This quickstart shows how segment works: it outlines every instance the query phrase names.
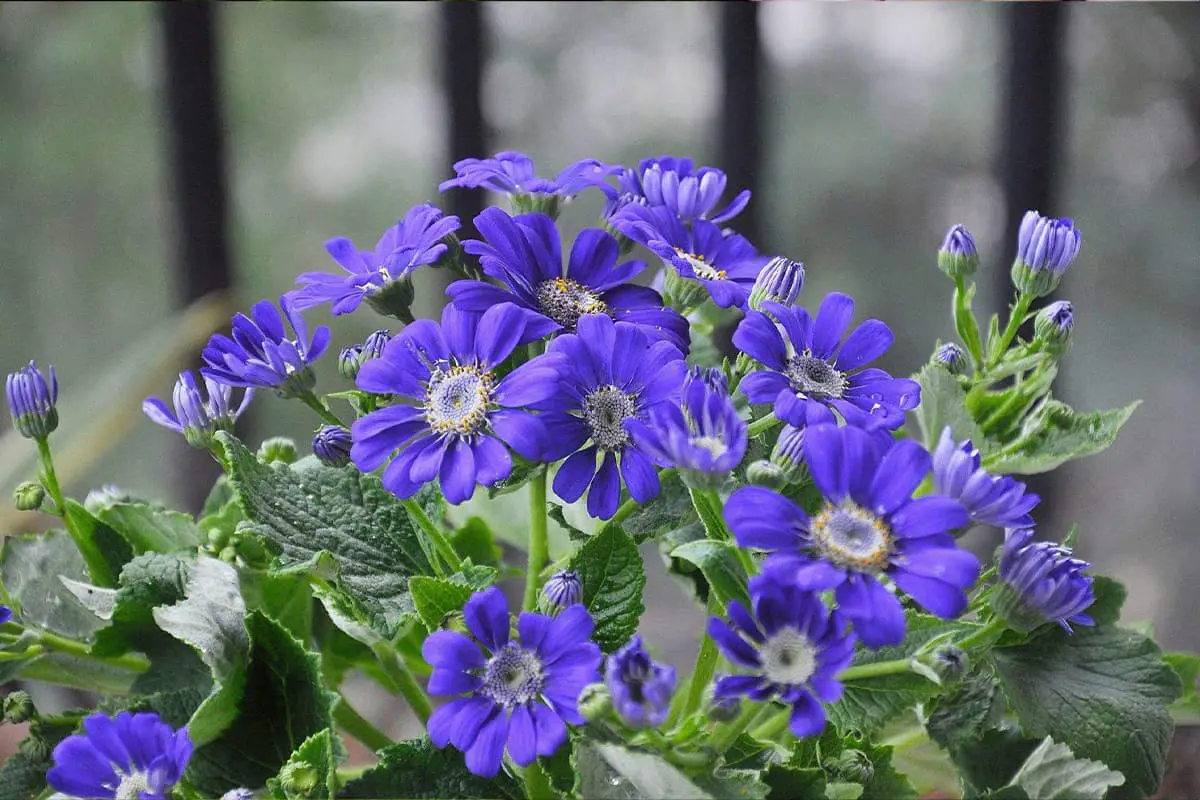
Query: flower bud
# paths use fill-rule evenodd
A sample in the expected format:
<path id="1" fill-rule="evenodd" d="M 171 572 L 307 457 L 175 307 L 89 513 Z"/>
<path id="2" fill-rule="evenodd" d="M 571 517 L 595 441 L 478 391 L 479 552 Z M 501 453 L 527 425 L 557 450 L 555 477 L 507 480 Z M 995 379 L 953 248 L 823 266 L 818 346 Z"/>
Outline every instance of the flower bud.
<path id="1" fill-rule="evenodd" d="M 958 647 L 951 645 L 943 645 L 936 648 L 930 656 L 929 664 L 944 683 L 955 683 L 962 680 L 969 670 L 970 662 L 967 653 Z"/>
<path id="2" fill-rule="evenodd" d="M 27 481 L 18 485 L 13 491 L 13 501 L 16 508 L 21 511 L 34 511 L 40 509 L 47 493 L 40 483 L 32 481 Z"/>
<path id="3" fill-rule="evenodd" d="M 48 370 L 48 380 L 39 369 L 34 361 L 30 361 L 29 365 L 9 374 L 6 381 L 6 394 L 14 427 L 26 438 L 43 441 L 58 427 L 58 417 L 56 406 L 58 388 L 53 365 Z"/>
<path id="4" fill-rule="evenodd" d="M 943 367 L 953 375 L 959 375 L 964 374 L 968 366 L 968 356 L 964 349 L 956 343 L 948 342 L 939 346 L 931 359 L 932 364 Z"/>
<path id="5" fill-rule="evenodd" d="M 937 261 L 939 269 L 952 278 L 960 278 L 972 275 L 977 271 L 979 264 L 979 259 L 974 239 L 967 229 L 960 224 L 952 227 L 948 232 L 938 253 Z"/>
<path id="6" fill-rule="evenodd" d="M 825 760 L 824 767 L 836 780 L 863 784 L 870 781 L 874 774 L 874 769 L 872 761 L 863 751 L 855 749 L 845 749 L 837 757 Z"/>
<path id="7" fill-rule="evenodd" d="M 360 366 L 367 361 L 380 357 L 385 347 L 392 338 L 392 334 L 387 329 L 381 329 L 375 331 L 366 337 L 361 347 L 360 362 Z"/>
<path id="8" fill-rule="evenodd" d="M 789 425 L 785 425 L 774 446 L 769 461 L 780 470 L 786 483 L 797 484 L 802 483 L 808 479 L 809 473 L 803 454 L 803 429 Z"/>
<path id="9" fill-rule="evenodd" d="M 221 800 L 253 800 L 254 796 L 253 791 L 247 788 L 235 788 L 222 795 Z"/>
<path id="10" fill-rule="evenodd" d="M 258 451 L 257 456 L 259 460 L 265 463 L 272 463 L 277 462 L 285 464 L 293 464 L 297 459 L 297 452 L 295 443 L 292 439 L 285 437 L 272 437 L 263 441 Z"/>
<path id="11" fill-rule="evenodd" d="M 311 796 L 312 792 L 318 788 L 319 775 L 316 769 L 310 764 L 306 762 L 293 762 L 285 765 L 279 774 L 279 784 L 288 798 L 295 797 L 305 798 Z"/>
<path id="12" fill-rule="evenodd" d="M 319 429 L 313 438 L 312 443 L 313 452 L 322 464 L 332 467 L 344 467 L 350 463 L 350 453 L 352 442 L 350 431 L 338 426 L 326 425 Z"/>
<path id="13" fill-rule="evenodd" d="M 708 716 L 715 722 L 729 722 L 738 717 L 741 712 L 742 706 L 742 701 L 740 697 L 732 696 L 727 697 L 714 698 L 711 703 Z"/>
<path id="14" fill-rule="evenodd" d="M 752 310 L 761 311 L 763 302 L 773 302 L 789 307 L 795 303 L 800 294 L 805 279 L 805 269 L 802 262 L 789 260 L 783 257 L 775 257 L 769 261 L 759 274 L 749 296 L 749 306 Z"/>
<path id="15" fill-rule="evenodd" d="M 411 307 L 415 294 L 411 272 L 405 272 L 388 281 L 382 288 L 366 295 L 366 300 L 377 313 L 399 319 L 402 323 L 409 324 L 414 320 L 411 311 Z"/>
<path id="16" fill-rule="evenodd" d="M 778 490 L 784 487 L 788 482 L 782 469 L 769 461 L 760 459 L 753 462 L 746 469 L 747 480 L 750 484 L 774 490 Z"/>
<path id="17" fill-rule="evenodd" d="M 352 381 L 356 378 L 361 365 L 360 358 L 362 351 L 362 345 L 353 345 L 342 348 L 339 354 L 337 365 L 339 374 L 344 378 Z"/>
<path id="18" fill-rule="evenodd" d="M 32 700 L 28 693 L 24 691 L 18 690 L 10 693 L 3 699 L 3 718 L 6 723 L 17 724 L 26 722 L 35 717 L 37 713 Z"/>
<path id="19" fill-rule="evenodd" d="M 583 590 L 582 583 L 577 572 L 564 570 L 556 573 L 547 581 L 543 588 L 539 602 L 539 607 L 544 613 L 553 616 L 570 606 L 581 602 Z"/>
<path id="20" fill-rule="evenodd" d="M 83 505 L 88 512 L 94 515 L 107 508 L 120 503 L 143 503 L 147 501 L 113 484 L 105 484 L 101 488 L 92 490 L 86 495 Z"/>
<path id="21" fill-rule="evenodd" d="M 1070 348 L 1073 325 L 1073 305 L 1068 301 L 1057 301 L 1049 304 L 1038 312 L 1034 320 L 1035 341 L 1041 344 L 1044 350 L 1052 355 L 1059 356 L 1065 354 Z"/>
<path id="22" fill-rule="evenodd" d="M 1078 254 L 1081 243 L 1081 234 L 1070 218 L 1043 217 L 1036 211 L 1028 211 L 1024 216 L 1019 230 L 1017 255 L 1012 266 L 1011 275 L 1014 284 L 1020 293 L 1041 297 L 1052 293 L 1060 283 L 1061 278 Z"/>
<path id="23" fill-rule="evenodd" d="M 597 723 L 610 717 L 612 709 L 612 699 L 608 687 L 603 683 L 593 683 L 584 687 L 578 699 L 578 710 L 589 723 Z"/>

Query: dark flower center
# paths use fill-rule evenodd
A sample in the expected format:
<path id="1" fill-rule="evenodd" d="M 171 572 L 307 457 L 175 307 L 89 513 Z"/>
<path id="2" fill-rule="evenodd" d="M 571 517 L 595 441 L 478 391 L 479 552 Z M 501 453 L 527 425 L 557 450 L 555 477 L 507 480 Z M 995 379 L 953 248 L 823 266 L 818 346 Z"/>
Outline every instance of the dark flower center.
<path id="1" fill-rule="evenodd" d="M 762 645 L 760 653 L 764 674 L 773 683 L 787 685 L 800 685 L 809 679 L 816 670 L 816 647 L 802 634 L 793 628 L 785 627 L 780 629 Z"/>
<path id="2" fill-rule="evenodd" d="M 837 507 L 827 504 L 813 520 L 811 529 L 814 545 L 821 556 L 835 565 L 861 572 L 880 572 L 888 566 L 892 553 L 892 534 L 885 522 L 873 514 L 851 503 Z"/>
<path id="3" fill-rule="evenodd" d="M 487 409 L 490 401 L 493 379 L 490 373 L 480 370 L 476 365 L 455 366 L 445 370 L 435 367 L 429 380 L 425 406 L 425 416 L 431 428 L 438 433 L 472 434 L 479 430 L 486 422 Z"/>
<path id="4" fill-rule="evenodd" d="M 568 330 L 573 330 L 581 316 L 588 314 L 605 314 L 608 310 L 606 303 L 593 291 L 573 280 L 565 278 L 557 278 L 540 283 L 536 291 L 537 301 L 543 313 Z"/>
<path id="5" fill-rule="evenodd" d="M 629 436 L 624 427 L 624 421 L 636 415 L 635 397 L 612 385 L 597 388 L 585 397 L 583 403 L 584 418 L 591 430 L 593 442 L 603 450 L 618 450 L 629 441 Z"/>
<path id="6" fill-rule="evenodd" d="M 706 257 L 702 254 L 690 253 L 676 246 L 675 251 L 677 255 L 686 260 L 698 278 L 711 281 L 726 279 L 728 273 L 724 270 L 718 269 L 706 262 Z"/>
<path id="7" fill-rule="evenodd" d="M 515 642 L 509 642 L 487 662 L 481 693 L 503 706 L 510 707 L 528 702 L 539 696 L 545 683 L 542 665 L 535 652 L 523 648 Z"/>
<path id="8" fill-rule="evenodd" d="M 794 390 L 813 399 L 842 398 L 847 385 L 846 376 L 824 360 L 816 357 L 807 351 L 790 357 L 785 370 Z"/>

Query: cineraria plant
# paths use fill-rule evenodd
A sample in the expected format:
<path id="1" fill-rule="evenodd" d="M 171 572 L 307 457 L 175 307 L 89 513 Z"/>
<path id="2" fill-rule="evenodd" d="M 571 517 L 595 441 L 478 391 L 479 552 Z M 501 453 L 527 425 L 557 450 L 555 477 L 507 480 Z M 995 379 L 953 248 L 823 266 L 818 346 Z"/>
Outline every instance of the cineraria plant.
<path id="1" fill-rule="evenodd" d="M 80 503 L 63 495 L 50 448 L 58 423 L 56 373 L 31 363 L 9 375 L 5 388 L 15 430 L 38 446 L 41 471 L 16 491 L 17 507 L 59 518 L 56 531 L 6 539 L 0 564 L 0 660 L 5 680 L 53 682 L 102 694 L 98 709 L 45 714 L 20 690 L 4 698 L 4 720 L 30 723 L 28 739 L 0 770 L 4 798 L 372 798 L 405 797 L 651 798 L 916 798 L 916 783 L 983 799 L 1142 797 L 1158 790 L 1176 711 L 1200 709 L 1197 656 L 1162 653 L 1142 629 L 1119 624 L 1124 589 L 1075 554 L 1076 534 L 1039 529 L 1039 498 L 1019 479 L 1105 449 L 1135 407 L 1081 414 L 1052 396 L 1053 380 L 1073 337 L 1074 308 L 1064 300 L 1032 307 L 1056 289 L 1081 248 L 1073 221 L 1026 214 L 1010 271 L 1016 291 L 1009 318 L 980 328 L 970 307 L 980 256 L 966 227 L 951 227 L 935 261 L 954 283 L 953 333 L 910 378 L 879 366 L 904 318 L 859 320 L 849 295 L 804 296 L 804 264 L 759 250 L 735 229 L 749 191 L 725 201 L 726 175 L 683 158 L 644 159 L 636 169 L 584 159 L 545 179 L 525 155 L 509 152 L 460 162 L 444 187 L 485 188 L 509 200 L 472 220 L 481 238 L 458 238 L 467 226 L 430 203 L 412 208 L 366 252 L 340 237 L 325 245 L 342 272 L 305 271 L 278 303 L 262 300 L 203 348 L 200 374 L 181 373 L 168 403 L 146 399 L 147 417 L 213 457 L 223 470 L 199 514 L 181 513 L 106 486 Z M 692 665 L 664 664 L 652 629 L 639 631 L 648 541 L 707 617 Z M 287 439 L 269 438 L 255 452 L 234 433 L 241 411 L 273 394 L 312 410 L 311 457 Z M 349 673 L 366 674 L 423 726 L 425 734 L 396 742 L 352 706 L 342 688 Z M 334 386 L 318 393 L 313 365 L 330 347 L 329 327 L 310 328 L 305 316 L 377 313 L 398 321 L 340 349 Z M 526 554 L 513 563 L 483 518 L 464 514 L 463 502 L 519 492 L 528 499 Z M 439 319 L 414 319 L 412 279 L 422 269 L 452 275 Z M 563 203 L 597 201 L 599 221 L 567 242 L 556 221 Z M 975 526 L 993 529 L 995 552 L 975 552 L 959 542 Z M 349 768 L 345 736 L 376 752 L 374 764 Z M 719 322 L 735 328 L 728 353 L 705 341 Z M 550 554 L 551 520 L 567 531 L 569 546 Z"/>

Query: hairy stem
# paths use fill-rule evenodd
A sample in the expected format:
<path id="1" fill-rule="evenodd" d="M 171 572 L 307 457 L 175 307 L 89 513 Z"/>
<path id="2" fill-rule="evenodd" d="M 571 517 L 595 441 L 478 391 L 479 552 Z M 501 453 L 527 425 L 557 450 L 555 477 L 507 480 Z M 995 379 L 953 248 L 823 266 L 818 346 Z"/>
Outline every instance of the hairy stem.
<path id="1" fill-rule="evenodd" d="M 693 504 L 704 526 L 709 538 L 728 543 L 731 547 L 736 558 L 749 578 L 756 574 L 756 567 L 748 551 L 738 546 L 723 517 L 723 507 L 716 490 L 706 490 L 690 489 Z"/>
<path id="2" fill-rule="evenodd" d="M 765 416 L 752 422 L 748 426 L 748 437 L 752 438 L 769 430 L 778 425 L 781 421 L 775 416 L 774 412 L 770 412 Z"/>
<path id="3" fill-rule="evenodd" d="M 752 703 L 747 702 L 738 716 L 730 722 L 717 726 L 705 746 L 712 751 L 723 754 L 736 739 L 754 722 L 760 720 L 765 712 L 769 713 L 773 710 L 770 705 L 760 707 Z"/>
<path id="4" fill-rule="evenodd" d="M 102 587 L 114 587 L 116 582 L 109 565 L 96 543 L 87 531 L 82 530 L 69 512 L 56 474 L 48 441 L 44 438 L 37 438 L 37 444 L 40 456 L 45 487 L 53 500 L 67 530 L 84 560 L 92 583 Z"/>
<path id="5" fill-rule="evenodd" d="M 340 695 L 339 701 L 334 709 L 334 718 L 336 725 L 373 751 L 377 751 L 394 743 L 392 739 L 377 728 L 360 714 L 349 702 L 344 695 Z"/>
<path id="6" fill-rule="evenodd" d="M 314 411 L 325 422 L 331 425 L 343 428 L 347 427 L 326 405 L 323 401 L 319 398 L 310 390 L 296 396 Z"/>
<path id="7" fill-rule="evenodd" d="M 1035 296 L 1027 293 L 1019 293 L 1015 304 L 1010 313 L 1008 321 L 998 340 L 992 347 L 987 366 L 989 370 L 995 367 L 999 362 L 1015 337 L 1027 314 Z"/>
<path id="8" fill-rule="evenodd" d="M 415 499 L 411 498 L 401 501 L 405 508 L 416 523 L 428 537 L 436 550 L 446 561 L 453 572 L 460 569 L 462 564 L 461 560 L 444 534 L 440 529 L 429 517 L 425 511 Z"/>
<path id="9" fill-rule="evenodd" d="M 407 666 L 386 643 L 377 643 L 372 649 L 384 670 L 399 688 L 400 692 L 420 721 L 424 725 L 432 712 L 432 705 L 427 695 Z"/>
<path id="10" fill-rule="evenodd" d="M 899 659 L 851 666 L 837 675 L 837 680 L 844 682 L 855 680 L 887 676 L 912 672 L 911 659 Z"/>
<path id="11" fill-rule="evenodd" d="M 681 695 L 683 699 L 680 705 L 678 696 L 671 711 L 669 723 L 675 724 L 685 719 L 701 707 L 705 691 L 712 679 L 719 657 L 719 651 L 714 640 L 707 632 L 707 622 L 686 695 Z M 710 590 L 708 605 L 708 613 L 718 617 L 722 610 L 715 594 Z"/>
<path id="12" fill-rule="evenodd" d="M 530 521 L 527 574 L 522 608 L 528 612 L 535 609 L 541 584 L 540 573 L 548 558 L 548 532 L 546 499 L 547 479 L 546 470 L 539 470 L 529 484 L 529 499 Z"/>
<path id="13" fill-rule="evenodd" d="M 145 672 L 149 665 L 143 657 L 131 654 L 112 657 L 101 657 L 91 654 L 89 645 L 48 631 L 39 631 L 39 640 L 46 649 L 70 655 L 79 659 L 127 670 L 138 673 Z"/>

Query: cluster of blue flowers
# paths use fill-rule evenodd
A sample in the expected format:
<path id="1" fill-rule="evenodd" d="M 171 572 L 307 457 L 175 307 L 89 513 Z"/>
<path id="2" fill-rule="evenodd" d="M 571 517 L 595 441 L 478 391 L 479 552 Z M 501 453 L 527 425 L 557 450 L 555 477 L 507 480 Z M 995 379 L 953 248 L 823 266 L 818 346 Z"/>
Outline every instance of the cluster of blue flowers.
<path id="1" fill-rule="evenodd" d="M 1066 547 L 1031 543 L 1035 496 L 1013 479 L 987 473 L 971 441 L 957 442 L 948 427 L 932 455 L 917 442 L 893 436 L 920 401 L 920 386 L 873 365 L 894 343 L 891 328 L 872 318 L 851 327 L 856 303 L 840 292 L 823 297 L 815 314 L 799 306 L 805 265 L 761 254 L 747 239 L 724 226 L 748 205 L 747 190 L 719 208 L 728 181 L 722 171 L 670 156 L 645 160 L 633 169 L 585 159 L 551 179 L 539 178 L 529 157 L 503 152 L 494 158 L 462 160 L 442 187 L 483 188 L 510 196 L 515 214 L 492 206 L 473 220 L 481 238 L 459 241 L 460 220 L 427 203 L 413 208 L 367 252 L 338 237 L 325 246 L 343 273 L 305 272 L 277 305 L 265 300 L 233 319 L 231 335 L 215 334 L 202 354 L 204 392 L 192 373 L 180 374 L 169 406 L 151 397 L 145 414 L 200 448 L 212 448 L 215 431 L 230 430 L 258 389 L 303 400 L 324 418 L 311 443 L 316 457 L 328 466 L 381 472 L 383 486 L 404 500 L 435 479 L 451 505 L 510 477 L 519 461 L 553 467 L 553 493 L 604 521 L 618 513 L 624 495 L 643 505 L 661 493 L 661 469 L 673 469 L 694 492 L 716 492 L 743 463 L 754 426 L 785 423 L 770 458 L 777 478 L 734 490 L 724 505 L 724 519 L 738 547 L 764 554 L 749 585 L 750 606 L 734 601 L 707 629 L 728 661 L 744 670 L 715 682 L 714 704 L 742 696 L 789 705 L 794 735 L 819 734 L 859 643 L 871 649 L 900 643 L 906 634 L 902 595 L 942 619 L 961 615 L 982 568 L 976 556 L 956 546 L 956 535 L 973 523 L 1010 529 L 1000 568 L 1014 619 L 1090 624 L 1091 579 Z M 585 686 L 603 681 L 619 718 L 632 729 L 662 725 L 676 687 L 675 669 L 654 662 L 637 636 L 603 662 L 577 574 L 563 571 L 546 584 L 541 613 L 523 612 L 512 627 L 506 601 L 495 587 L 474 595 L 463 610 L 468 633 L 440 629 L 426 639 L 421 653 L 432 668 L 428 691 L 456 698 L 435 710 L 427 726 L 434 744 L 461 749 L 472 773 L 496 775 L 506 754 L 520 767 L 553 753 L 567 740 L 567 726 L 584 724 L 578 701 Z M 192 748 L 185 731 L 173 731 L 152 714 L 89 717 L 84 732 L 59 745 L 51 785 L 78 796 L 159 797 L 180 778 Z M 353 313 L 364 303 L 407 324 L 395 334 L 385 330 L 339 352 L 338 369 L 368 401 L 345 426 L 315 394 L 312 365 L 330 346 L 328 327 L 309 332 L 301 311 L 328 304 L 333 315 Z M 1029 213 L 1022 226 L 1013 280 L 1039 296 L 1054 286 L 1078 251 L 1079 235 L 1072 223 Z M 17 429 L 42 441 L 56 426 L 57 382 L 31 365 L 8 377 L 8 400 Z M 739 364 L 722 368 L 689 367 L 691 314 L 707 301 L 743 314 L 733 336 Z M 450 269 L 464 277 L 450 284 L 441 320 L 411 319 L 412 274 L 420 268 Z M 602 226 L 581 231 L 566 256 L 555 221 L 562 204 L 592 188 L 606 196 Z M 955 278 L 972 273 L 979 258 L 969 232 L 956 225 L 939 252 L 939 266 Z M 1071 307 L 1055 304 L 1037 322 L 1044 347 L 1061 346 L 1072 326 Z M 663 266 L 660 290 L 631 282 L 648 268 L 644 261 L 622 258 L 637 242 Z M 812 514 L 780 491 L 780 485 L 811 481 L 821 500 Z M 934 359 L 957 375 L 968 357 L 958 345 L 944 345 Z M 231 391 L 245 389 L 235 409 Z"/>

